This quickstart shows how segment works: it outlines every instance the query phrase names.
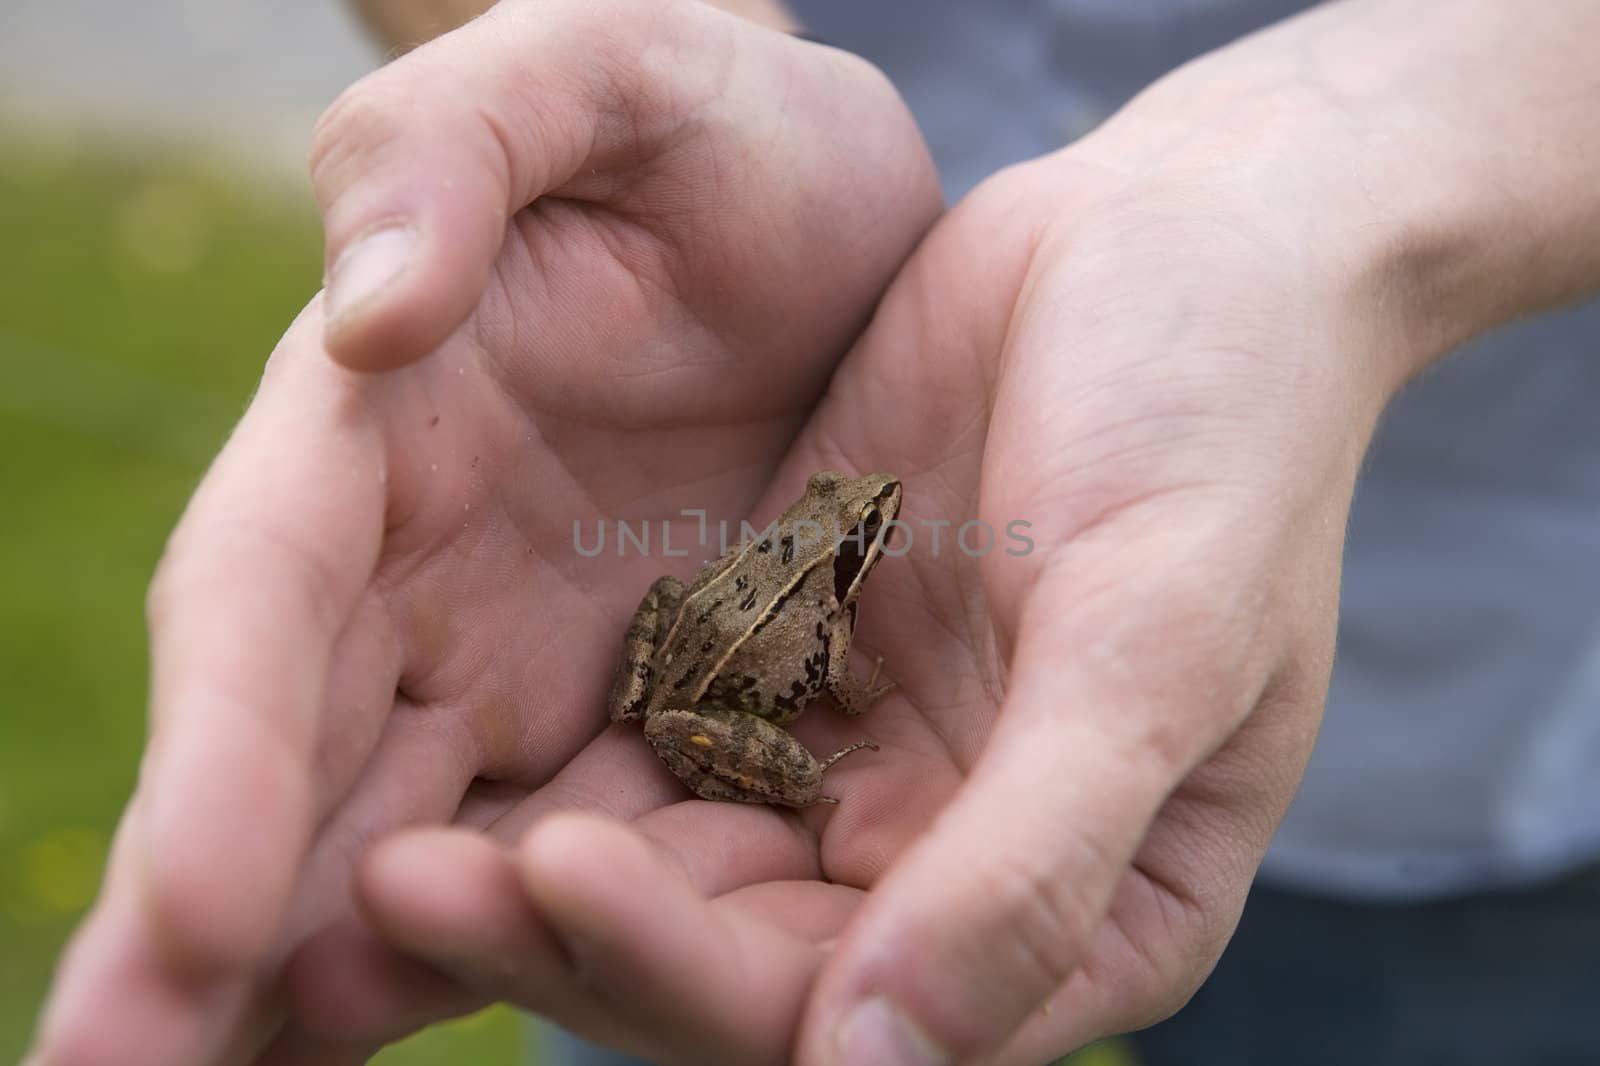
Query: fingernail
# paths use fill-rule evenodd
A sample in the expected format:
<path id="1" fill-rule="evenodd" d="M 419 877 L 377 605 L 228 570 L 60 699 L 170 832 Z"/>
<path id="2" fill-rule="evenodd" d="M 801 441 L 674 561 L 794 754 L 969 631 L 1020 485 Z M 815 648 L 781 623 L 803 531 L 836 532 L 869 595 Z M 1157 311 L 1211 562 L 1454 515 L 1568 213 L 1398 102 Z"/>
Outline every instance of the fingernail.
<path id="1" fill-rule="evenodd" d="M 887 999 L 880 996 L 865 1001 L 852 1011 L 836 1031 L 836 1062 L 843 1064 L 873 1063 L 882 1066 L 947 1066 L 954 1061 L 951 1055 L 939 1047 Z"/>
<path id="2" fill-rule="evenodd" d="M 329 320 L 335 320 L 347 315 L 371 298 L 403 271 L 409 263 L 415 244 L 415 232 L 408 226 L 397 224 L 369 232 L 358 239 L 340 254 L 329 274 L 327 298 Z"/>

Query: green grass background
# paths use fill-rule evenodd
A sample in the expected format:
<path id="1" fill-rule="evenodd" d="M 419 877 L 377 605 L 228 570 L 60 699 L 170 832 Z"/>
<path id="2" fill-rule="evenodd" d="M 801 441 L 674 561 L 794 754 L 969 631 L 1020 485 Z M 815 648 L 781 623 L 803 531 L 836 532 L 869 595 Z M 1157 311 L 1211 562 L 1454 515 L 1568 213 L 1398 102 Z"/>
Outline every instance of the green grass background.
<path id="1" fill-rule="evenodd" d="M 57 952 L 93 897 L 117 813 L 131 788 L 144 732 L 146 677 L 142 595 L 164 540 L 209 460 L 246 404 L 272 344 L 320 283 L 320 234 L 308 190 L 251 178 L 203 150 L 177 147 L 90 150 L 85 138 L 0 129 L 0 679 L 0 1041 L 0 1063 L 22 1056 Z M 381 1066 L 517 1063 L 527 1034 L 517 1015 L 499 1008 L 422 1034 L 379 1055 Z M 1112 1046 L 1088 1051 L 1073 1066 L 1132 1066 L 1124 1051 Z"/>
<path id="2" fill-rule="evenodd" d="M 241 176 L 205 151 L 179 148 L 91 152 L 75 137 L 0 130 L 0 678 L 0 963 L 0 1063 L 21 1059 L 57 952 L 94 894 L 115 818 L 132 785 L 144 731 L 146 673 L 142 595 L 164 541 L 203 470 L 249 399 L 264 359 L 294 314 L 318 288 L 321 267 L 320 234 L 308 191 Z M 523 1028 L 509 1011 L 491 1011 L 423 1035 L 381 1055 L 384 1066 L 512 1062 Z"/>

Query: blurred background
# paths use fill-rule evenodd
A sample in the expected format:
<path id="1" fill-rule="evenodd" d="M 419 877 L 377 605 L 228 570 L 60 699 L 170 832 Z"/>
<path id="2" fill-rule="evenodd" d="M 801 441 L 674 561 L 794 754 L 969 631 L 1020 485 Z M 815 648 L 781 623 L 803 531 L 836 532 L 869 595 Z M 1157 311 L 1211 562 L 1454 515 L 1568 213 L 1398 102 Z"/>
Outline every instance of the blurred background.
<path id="1" fill-rule="evenodd" d="M 321 284 L 321 237 L 304 165 L 310 128 L 336 93 L 382 59 L 340 0 L 174 0 L 150 5 L 97 0 L 3 0 L 0 4 L 0 677 L 0 1063 L 21 1058 L 57 952 L 95 893 L 115 817 L 132 785 L 144 732 L 146 673 L 142 594 L 159 552 L 186 499 L 248 400 L 266 355 L 290 320 Z M 513 1062 L 526 1034 L 510 1012 L 492 1011 L 422 1036 L 379 1057 L 384 1066 Z"/>
<path id="2" fill-rule="evenodd" d="M 320 231 L 304 165 L 312 124 L 337 93 L 383 58 L 340 0 L 175 0 L 149 5 L 97 0 L 0 0 L 0 679 L 0 1063 L 23 1055 L 56 955 L 95 894 L 116 816 L 132 786 L 145 729 L 144 590 L 164 541 L 205 467 L 248 401 L 262 365 L 284 327 L 321 284 Z M 530 1031 L 510 1010 L 492 1010 L 421 1035 L 380 1055 L 381 1066 L 519 1062 Z M 1130 1060 L 1114 1047 L 1081 1056 L 1080 1066 L 1117 1066 Z"/>

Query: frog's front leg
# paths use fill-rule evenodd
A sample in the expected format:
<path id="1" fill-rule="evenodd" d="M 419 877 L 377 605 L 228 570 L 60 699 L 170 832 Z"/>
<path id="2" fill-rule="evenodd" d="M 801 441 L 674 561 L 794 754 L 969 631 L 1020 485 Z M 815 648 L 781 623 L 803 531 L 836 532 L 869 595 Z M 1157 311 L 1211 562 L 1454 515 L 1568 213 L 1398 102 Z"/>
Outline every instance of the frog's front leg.
<path id="1" fill-rule="evenodd" d="M 871 675 L 864 681 L 852 675 L 849 670 L 849 650 L 852 642 L 855 613 L 853 607 L 841 612 L 834 623 L 830 636 L 825 684 L 830 697 L 845 714 L 853 717 L 862 713 L 877 700 L 895 687 L 892 680 L 878 681 L 883 657 L 877 658 Z"/>
<path id="2" fill-rule="evenodd" d="M 675 615 L 685 593 L 685 585 L 675 577 L 663 576 L 654 582 L 632 617 L 624 637 L 624 646 L 608 701 L 610 719 L 615 722 L 636 720 L 643 711 L 652 689 L 652 665 L 656 649 Z"/>
<path id="3" fill-rule="evenodd" d="M 802 807 L 817 803 L 837 803 L 835 799 L 819 794 L 823 772 L 845 754 L 864 748 L 877 749 L 870 741 L 853 744 L 820 761 L 786 731 L 755 714 L 705 706 L 695 710 L 667 709 L 648 716 L 643 731 L 662 761 L 701 798 Z"/>

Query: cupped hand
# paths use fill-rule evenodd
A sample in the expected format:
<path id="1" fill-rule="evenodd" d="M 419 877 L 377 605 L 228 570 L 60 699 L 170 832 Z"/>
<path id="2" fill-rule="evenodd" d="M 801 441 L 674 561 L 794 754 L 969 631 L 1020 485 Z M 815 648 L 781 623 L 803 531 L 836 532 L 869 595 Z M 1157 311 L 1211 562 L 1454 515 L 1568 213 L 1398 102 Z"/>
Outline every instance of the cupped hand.
<path id="1" fill-rule="evenodd" d="M 879 744 L 829 770 L 826 790 L 842 802 L 799 813 L 690 801 L 642 812 L 559 813 L 538 793 L 483 834 L 425 830 L 381 844 L 362 868 L 358 894 L 382 942 L 351 928 L 310 946 L 296 969 L 306 1013 L 330 1032 L 361 1015 L 371 1036 L 427 1013 L 429 972 L 451 974 L 456 994 L 511 999 L 583 1033 L 666 1063 L 1033 1063 L 1170 1014 L 1204 978 L 1235 923 L 1253 873 L 1298 781 L 1316 732 L 1332 657 L 1343 530 L 1358 465 L 1379 412 L 1429 338 L 1390 294 L 1405 285 L 1383 217 L 1342 168 L 1360 145 L 1314 98 L 1238 91 L 1220 121 L 1188 73 L 1157 87 L 1086 142 L 993 178 L 942 220 L 900 275 L 754 513 L 770 518 L 818 467 L 894 471 L 903 478 L 910 543 L 876 570 L 860 605 L 860 658 L 880 654 L 898 689 L 856 721 L 814 708 L 794 730 L 817 753 L 863 738 Z M 335 1003 L 333 953 L 364 937 L 370 999 Z M 641 759 L 642 741 L 606 735 L 584 757 Z"/>
<path id="2" fill-rule="evenodd" d="M 175 531 L 149 596 L 153 662 L 150 741 L 98 902 L 61 963 L 39 1031 L 36 1062 L 56 1066 L 249 1062 L 277 1029 L 277 972 L 295 943 L 346 911 L 351 864 L 369 841 L 401 825 L 488 821 L 568 766 L 570 796 L 634 815 L 676 796 L 670 781 L 638 772 L 632 753 L 569 767 L 606 723 L 599 699 L 615 663 L 621 624 L 661 563 L 637 555 L 592 561 L 576 551 L 575 528 L 672 516 L 685 503 L 742 514 L 774 470 L 891 276 L 940 209 L 937 183 L 912 121 L 890 86 L 867 64 L 693 3 L 502 2 L 491 14 L 370 76 L 343 97 L 318 128 L 312 168 L 329 238 L 329 287 L 290 329 L 267 366 L 259 392 Z"/>

